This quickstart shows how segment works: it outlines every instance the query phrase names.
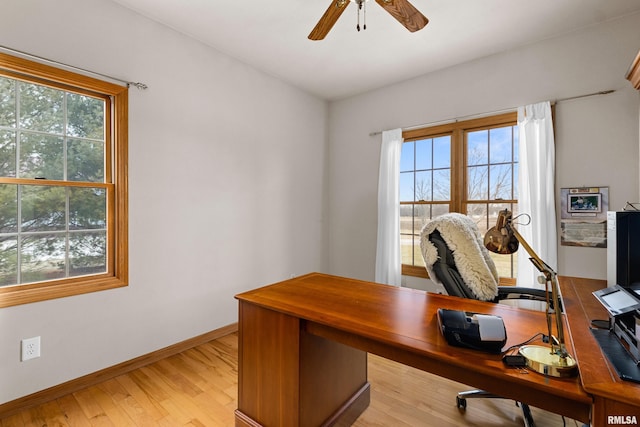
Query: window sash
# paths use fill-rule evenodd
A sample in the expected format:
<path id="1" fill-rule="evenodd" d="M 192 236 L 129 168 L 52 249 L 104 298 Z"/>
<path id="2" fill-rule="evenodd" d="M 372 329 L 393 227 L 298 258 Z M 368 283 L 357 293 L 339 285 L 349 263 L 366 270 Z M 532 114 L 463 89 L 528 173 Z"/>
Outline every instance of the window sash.
<path id="1" fill-rule="evenodd" d="M 5 307 L 125 286 L 128 282 L 128 181 L 127 173 L 128 155 L 128 90 L 126 86 L 122 86 L 40 63 L 0 53 L 0 75 L 15 79 L 47 86 L 66 91 L 104 99 L 106 120 L 105 125 L 105 149 L 104 182 L 88 182 L 15 178 L 0 178 L 0 184 L 70 187 L 97 187 L 106 189 L 107 267 L 105 273 L 9 286 L 0 287 L 0 307 Z"/>
<path id="2" fill-rule="evenodd" d="M 467 197 L 468 173 L 467 166 L 467 134 L 474 131 L 494 129 L 517 124 L 517 111 L 493 116 L 443 124 L 430 127 L 409 130 L 403 132 L 404 143 L 415 141 L 446 136 L 450 136 L 451 140 L 451 200 L 417 201 L 400 201 L 401 209 L 405 206 L 438 205 L 447 204 L 449 212 L 459 212 L 466 213 L 471 205 L 482 204 L 489 205 L 498 203 L 512 205 L 517 204 L 517 200 L 511 199 L 492 200 L 487 197 L 486 199 L 470 200 Z M 414 257 L 414 265 L 402 264 L 402 274 L 404 275 L 428 278 L 428 274 L 425 268 L 419 264 L 423 262 L 420 258 L 417 266 Z M 410 234 L 406 233 L 400 237 L 408 239 Z M 419 246 L 419 242 L 414 242 L 413 248 Z M 511 278 L 506 278 L 505 282 L 512 282 Z M 415 234 L 412 238 L 419 239 Z M 516 181 L 511 185 L 517 185 Z"/>

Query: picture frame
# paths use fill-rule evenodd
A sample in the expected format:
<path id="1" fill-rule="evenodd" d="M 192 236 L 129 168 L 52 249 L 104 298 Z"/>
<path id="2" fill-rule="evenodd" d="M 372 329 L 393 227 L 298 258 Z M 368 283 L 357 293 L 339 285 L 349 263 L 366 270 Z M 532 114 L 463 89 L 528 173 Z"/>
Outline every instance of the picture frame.
<path id="1" fill-rule="evenodd" d="M 602 212 L 602 193 L 569 193 L 567 196 L 567 211 L 570 213 L 598 213 Z"/>

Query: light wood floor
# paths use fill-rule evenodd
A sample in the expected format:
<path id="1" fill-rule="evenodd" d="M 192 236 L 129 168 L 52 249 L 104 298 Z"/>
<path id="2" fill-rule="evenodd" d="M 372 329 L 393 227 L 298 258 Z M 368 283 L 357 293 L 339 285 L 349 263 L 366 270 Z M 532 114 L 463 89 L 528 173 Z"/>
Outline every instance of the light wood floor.
<path id="1" fill-rule="evenodd" d="M 158 426 L 195 426 L 200 427 L 233 426 L 237 394 L 237 335 L 234 333 L 99 384 L 1 420 L 0 427 L 123 426 L 151 427 Z M 521 414 L 513 401 L 492 399 L 468 400 L 467 410 L 461 413 L 455 406 L 455 393 L 470 388 L 370 354 L 369 359 L 369 378 L 372 388 L 370 406 L 355 423 L 355 427 L 380 426 L 433 426 L 437 427 L 456 426 L 522 426 Z M 532 407 L 537 426 L 564 426 L 562 417 Z M 566 426 L 580 425 L 572 420 L 566 420 Z"/>

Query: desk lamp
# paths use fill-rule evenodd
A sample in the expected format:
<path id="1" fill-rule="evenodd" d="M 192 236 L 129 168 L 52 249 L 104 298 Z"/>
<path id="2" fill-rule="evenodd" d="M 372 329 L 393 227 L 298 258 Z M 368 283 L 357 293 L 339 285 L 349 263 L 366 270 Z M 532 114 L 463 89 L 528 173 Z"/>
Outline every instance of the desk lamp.
<path id="1" fill-rule="evenodd" d="M 547 291 L 546 302 L 546 317 L 550 347 L 535 345 L 527 345 L 520 347 L 519 352 L 525 359 L 528 367 L 544 375 L 556 377 L 567 377 L 577 374 L 577 366 L 575 361 L 568 353 L 565 347 L 559 292 L 559 288 L 556 272 L 540 258 L 513 226 L 512 219 L 512 213 L 506 209 L 500 212 L 495 226 L 488 230 L 484 239 L 485 246 L 489 251 L 500 254 L 511 254 L 517 251 L 520 243 L 530 256 L 530 260 L 534 265 L 544 276 L 539 276 L 539 283 L 544 283 Z M 552 311 L 555 315 L 557 338 L 552 335 Z M 552 299 L 554 311 L 552 310 L 550 298 Z"/>

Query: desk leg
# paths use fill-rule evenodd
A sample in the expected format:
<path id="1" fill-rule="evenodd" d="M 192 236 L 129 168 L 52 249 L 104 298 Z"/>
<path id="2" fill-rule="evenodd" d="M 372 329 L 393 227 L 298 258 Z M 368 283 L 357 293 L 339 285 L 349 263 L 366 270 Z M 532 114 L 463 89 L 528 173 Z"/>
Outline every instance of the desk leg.
<path id="1" fill-rule="evenodd" d="M 594 402 L 592 414 L 592 426 L 627 425 L 638 425 L 640 422 L 640 413 L 638 407 L 633 406 L 626 403 L 615 400 L 615 396 L 608 397 L 594 396 Z"/>
<path id="2" fill-rule="evenodd" d="M 308 334 L 304 331 L 304 324 L 300 319 L 240 301 L 239 309 L 238 408 L 235 413 L 236 426 L 302 426 L 313 426 L 350 425 L 368 406 L 370 397 L 366 366 L 367 357 L 365 352 L 319 337 Z"/>

